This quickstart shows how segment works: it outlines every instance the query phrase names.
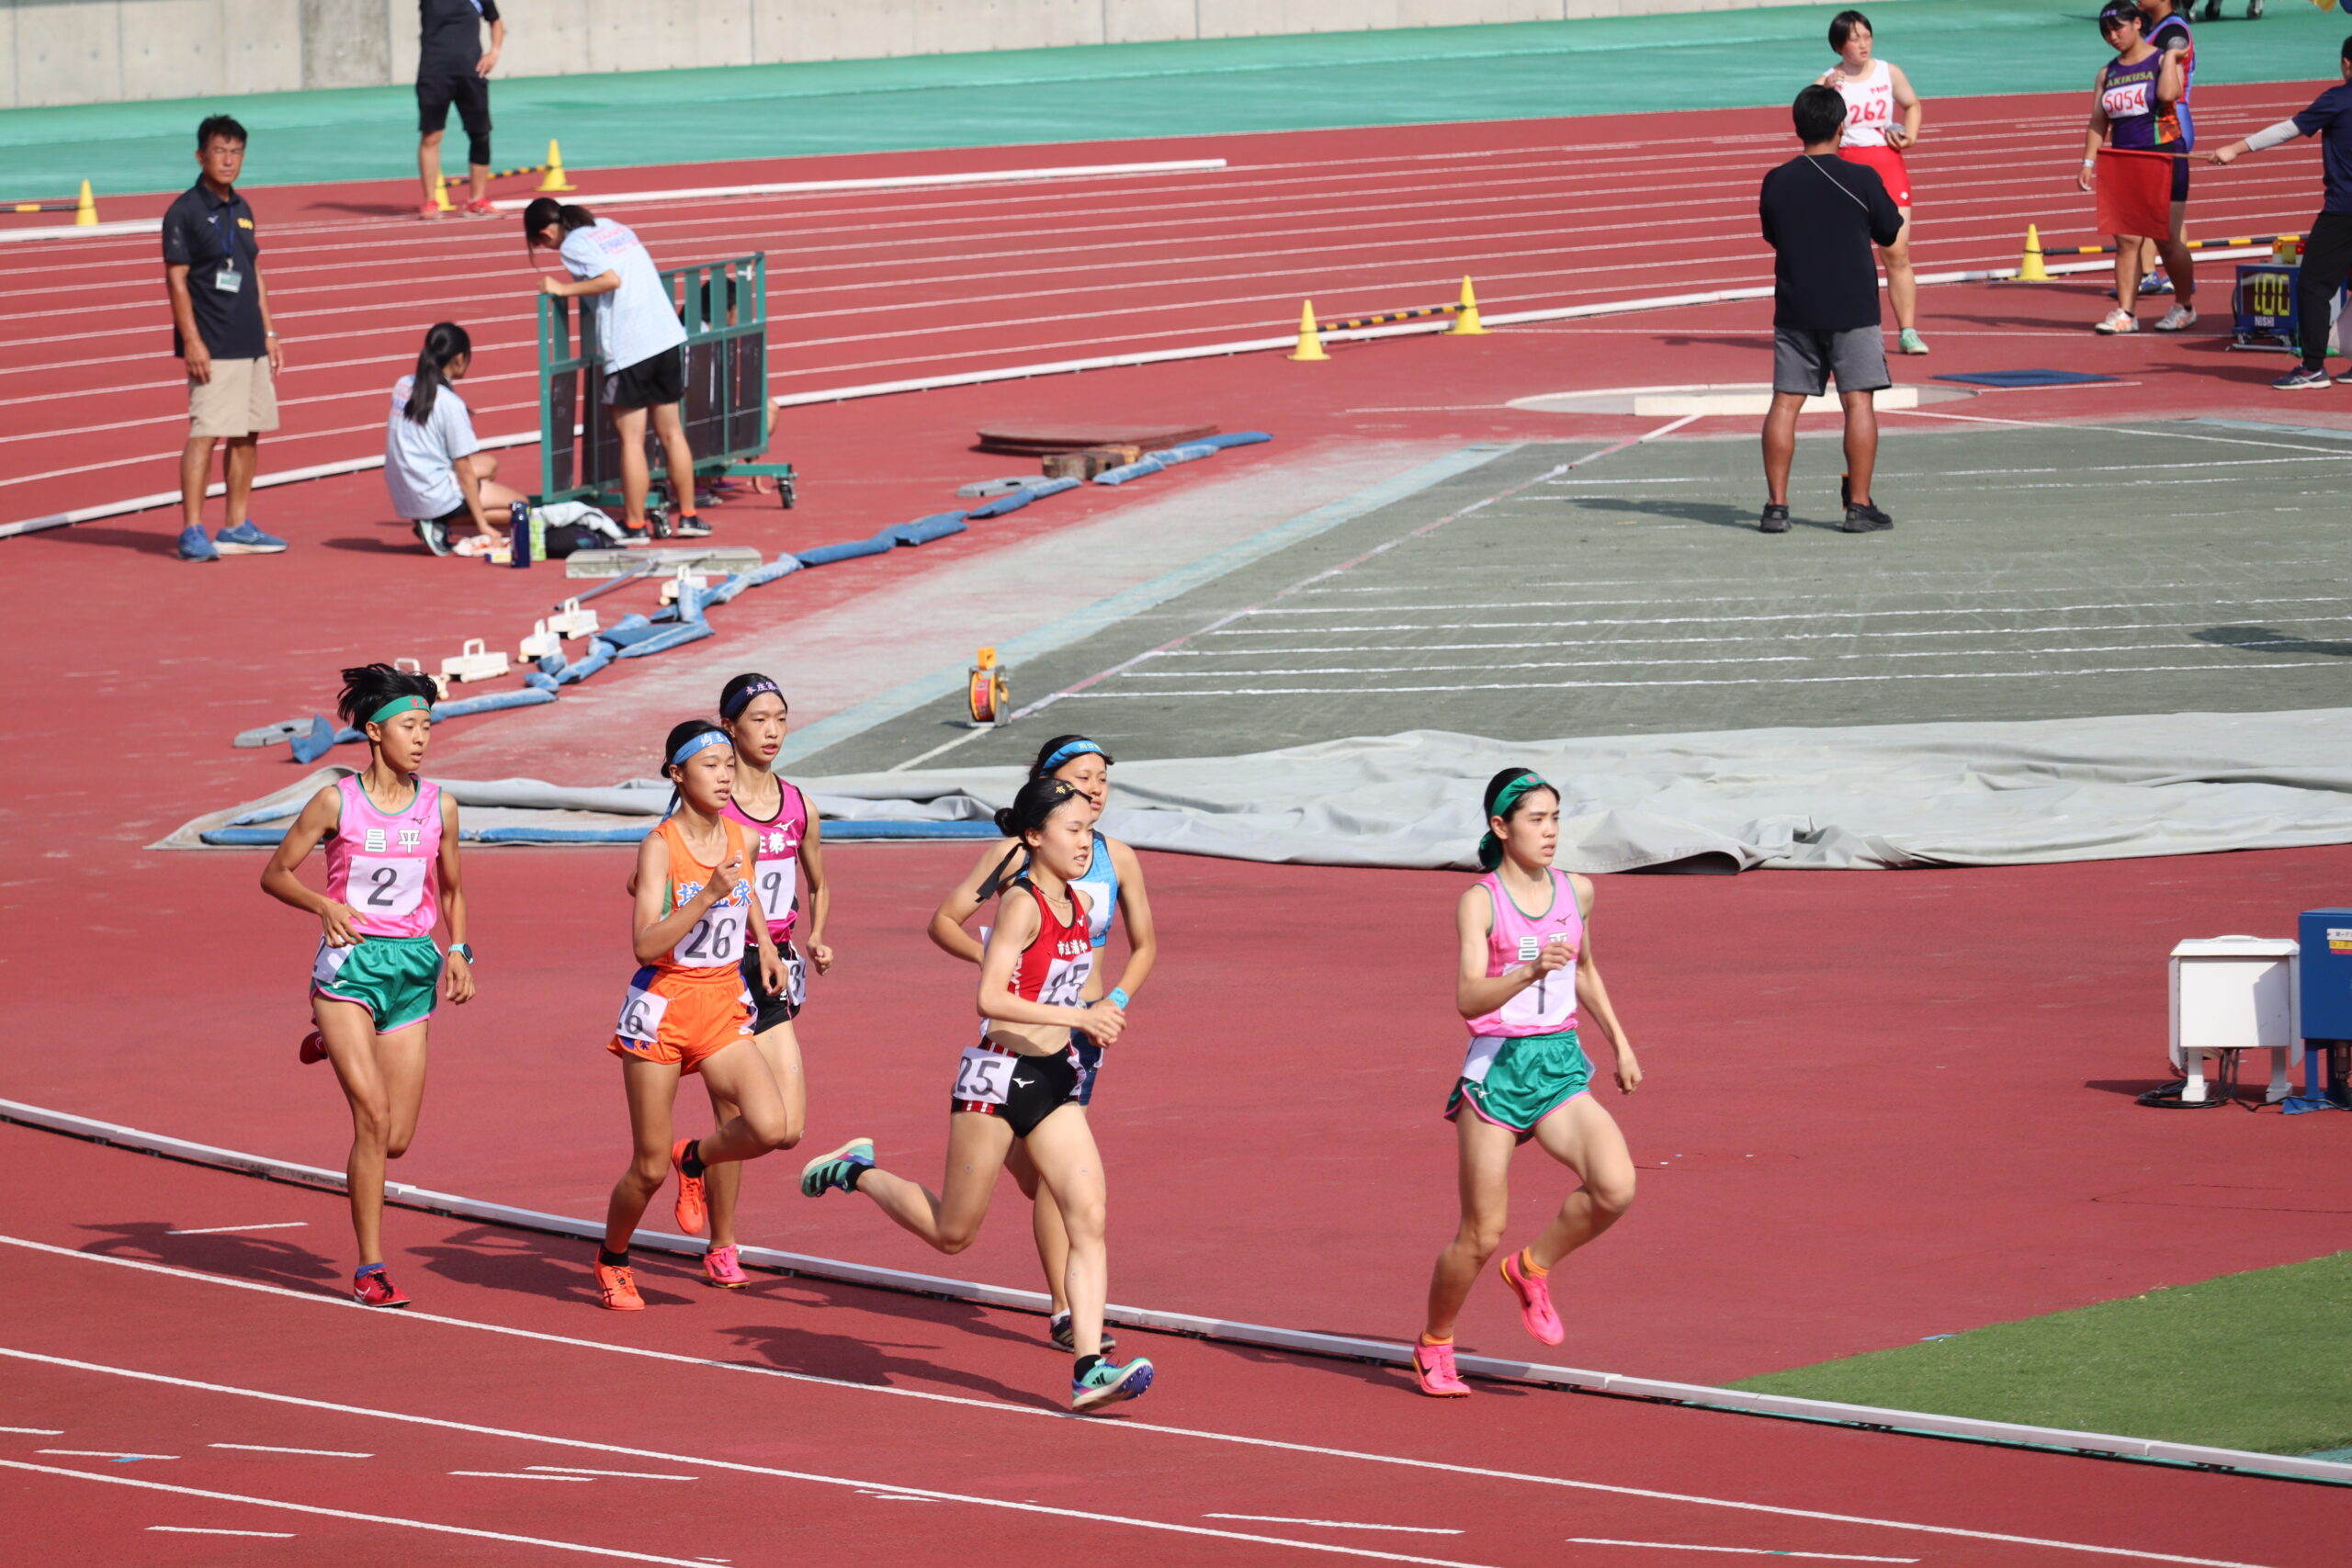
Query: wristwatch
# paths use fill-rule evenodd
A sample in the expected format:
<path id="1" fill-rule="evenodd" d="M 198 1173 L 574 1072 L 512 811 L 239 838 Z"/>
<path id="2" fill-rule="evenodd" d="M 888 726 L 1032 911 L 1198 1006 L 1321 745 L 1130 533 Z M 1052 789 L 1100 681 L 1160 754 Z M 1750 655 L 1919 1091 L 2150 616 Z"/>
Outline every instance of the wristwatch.
<path id="1" fill-rule="evenodd" d="M 447 950 L 449 955 L 462 957 L 469 965 L 476 961 L 475 953 L 469 942 L 461 942 L 451 944 Z"/>

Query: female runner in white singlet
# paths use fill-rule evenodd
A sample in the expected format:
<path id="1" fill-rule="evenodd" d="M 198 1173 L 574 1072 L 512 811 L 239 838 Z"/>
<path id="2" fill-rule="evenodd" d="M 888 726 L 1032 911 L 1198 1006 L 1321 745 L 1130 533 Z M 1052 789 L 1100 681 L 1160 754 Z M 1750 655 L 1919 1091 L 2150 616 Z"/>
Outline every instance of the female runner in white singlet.
<path id="1" fill-rule="evenodd" d="M 1817 81 L 1839 92 L 1849 109 L 1838 149 L 1840 157 L 1875 169 L 1904 218 L 1903 226 L 1893 244 L 1878 250 L 1886 276 L 1888 295 L 1898 326 L 1898 344 L 1903 354 L 1926 355 L 1930 351 L 1917 331 L 1917 286 L 1910 254 L 1912 194 L 1903 151 L 1917 143 L 1924 107 L 1901 69 L 1873 55 L 1873 28 L 1861 12 L 1849 10 L 1839 13 L 1830 24 L 1827 39 L 1841 59 Z"/>

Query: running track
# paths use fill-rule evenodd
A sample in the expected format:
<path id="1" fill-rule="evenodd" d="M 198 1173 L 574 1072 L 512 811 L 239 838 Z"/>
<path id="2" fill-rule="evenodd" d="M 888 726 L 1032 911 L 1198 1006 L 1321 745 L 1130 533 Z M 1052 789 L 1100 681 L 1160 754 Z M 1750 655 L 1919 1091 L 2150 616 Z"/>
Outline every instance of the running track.
<path id="1" fill-rule="evenodd" d="M 1777 113 L 1720 112 L 1293 133 L 990 152 L 981 167 L 1224 155 L 1224 172 L 950 190 L 816 194 L 616 209 L 669 265 L 766 250 L 771 255 L 773 388 L 779 394 L 1283 333 L 1306 296 L 1326 318 L 1442 301 L 1468 273 L 1493 311 L 1634 299 L 1769 283 L 1769 254 L 1754 235 L 1753 190 L 1761 172 L 1791 151 Z M 258 193 L 272 299 L 290 355 L 268 472 L 379 452 L 382 396 L 431 321 L 456 318 L 473 328 L 480 367 L 467 389 L 485 436 L 537 427 L 532 302 L 512 218 L 424 227 L 326 190 Z M 0 370 L 12 371 L 0 457 L 12 520 L 164 488 L 186 415 L 151 237 L 129 236 L 14 248 L 0 306 Z M 1928 137 L 1915 158 L 1923 271 L 2014 265 L 2030 220 L 2054 243 L 2086 242 L 2090 201 L 2072 187 L 2082 109 L 2070 96 L 1944 100 L 1932 106 Z M 2226 173 L 2200 169 L 2192 234 L 2266 232 L 2308 222 L 2317 153 L 2301 143 Z M 2207 89 L 2208 136 L 2228 138 L 2306 102 L 2299 85 Z M 732 167 L 730 179 L 809 178 L 947 167 L 947 155 L 896 155 Z M 582 175 L 582 193 L 714 182 L 708 168 Z M 2223 293 L 2208 292 L 2208 329 L 2226 326 Z"/>
<path id="2" fill-rule="evenodd" d="M 368 1314 L 328 1294 L 342 1206 L 331 1196 L 180 1167 L 8 1127 L 0 1131 L 0 1176 L 41 1204 L 14 1204 L 0 1250 L 0 1484 L 17 1562 L 553 1562 L 960 1564 L 974 1561 L 1235 1565 L 1366 1562 L 1634 1568 L 1760 1556 L 1941 1565 L 2209 1563 L 2318 1568 L 2335 1562 L 2352 1508 L 2345 1492 L 1679 1411 L 1591 1397 L 1489 1387 L 1461 1404 L 1413 1400 L 1385 1371 L 1276 1359 L 1160 1336 L 1133 1337 L 1162 1368 L 1162 1385 L 1119 1417 L 1080 1424 L 1051 1403 L 1065 1362 L 1035 1339 L 1036 1320 L 798 1280 L 764 1279 L 740 1295 L 705 1291 L 664 1263 L 646 1266 L 650 1310 L 624 1319 L 587 1305 L 578 1262 L 544 1239 L 396 1212 L 388 1233 L 394 1266 L 424 1301 L 407 1314 Z"/>

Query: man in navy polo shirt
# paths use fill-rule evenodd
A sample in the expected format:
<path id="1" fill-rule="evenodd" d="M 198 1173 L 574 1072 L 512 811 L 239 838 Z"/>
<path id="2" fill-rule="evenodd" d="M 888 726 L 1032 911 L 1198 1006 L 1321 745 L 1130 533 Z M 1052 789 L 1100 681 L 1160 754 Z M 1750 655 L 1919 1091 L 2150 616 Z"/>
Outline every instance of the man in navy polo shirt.
<path id="1" fill-rule="evenodd" d="M 2301 362 L 2298 367 L 2272 383 L 2277 389 L 2324 389 L 2332 384 L 2325 363 L 2333 302 L 2352 272 L 2352 38 L 2347 38 L 2340 50 L 2340 81 L 2298 114 L 2202 156 L 2218 164 L 2305 136 L 2322 137 L 2324 200 L 2305 238 L 2297 283 L 2297 321 Z"/>
<path id="2" fill-rule="evenodd" d="M 209 562 L 223 554 L 277 553 L 287 543 L 259 531 L 246 514 L 257 463 L 259 434 L 278 427 L 274 378 L 284 363 L 258 266 L 258 243 L 252 209 L 233 188 L 247 147 L 245 129 L 231 116 L 216 115 L 202 120 L 197 135 L 200 179 L 166 209 L 161 232 L 167 290 L 175 326 L 175 352 L 184 360 L 189 395 L 190 430 L 180 468 L 184 528 L 177 548 L 183 559 Z M 214 447 L 225 439 L 226 525 L 209 540 L 200 522 Z"/>
<path id="3" fill-rule="evenodd" d="M 429 220 L 439 217 L 440 150 L 450 107 L 455 104 L 469 141 L 469 197 L 460 209 L 470 216 L 488 216 L 493 211 L 487 193 L 492 157 L 489 78 L 503 50 L 506 30 L 496 0 L 420 0 L 420 45 L 416 87 L 420 127 L 419 172 L 424 192 L 419 216 Z M 489 24 L 492 43 L 487 52 L 481 47 L 481 26 Z"/>

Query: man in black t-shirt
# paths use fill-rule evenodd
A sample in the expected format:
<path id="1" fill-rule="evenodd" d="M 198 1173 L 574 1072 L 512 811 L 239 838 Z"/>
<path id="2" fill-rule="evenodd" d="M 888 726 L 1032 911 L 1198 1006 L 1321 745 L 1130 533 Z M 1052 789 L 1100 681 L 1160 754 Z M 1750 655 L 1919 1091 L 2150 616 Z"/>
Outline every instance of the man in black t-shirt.
<path id="1" fill-rule="evenodd" d="M 1758 525 L 1766 533 L 1786 533 L 1790 526 L 1787 485 L 1794 454 L 1798 416 L 1806 399 L 1822 395 L 1835 378 L 1844 415 L 1847 477 L 1843 529 L 1853 534 L 1892 528 L 1892 519 L 1871 502 L 1871 488 L 1877 442 L 1873 393 L 1888 386 L 1873 247 L 1890 245 L 1901 231 L 1904 217 L 1873 168 L 1839 158 L 1837 148 L 1847 110 L 1837 90 L 1815 83 L 1799 93 L 1792 112 L 1804 153 L 1767 173 L 1758 204 L 1764 239 L 1776 249 L 1773 395 L 1762 433 L 1768 498 Z"/>
<path id="2" fill-rule="evenodd" d="M 461 210 L 472 216 L 489 216 L 492 210 L 487 195 L 492 156 L 488 80 L 503 50 L 506 31 L 495 0 L 419 0 L 421 28 L 416 88 L 421 138 L 418 163 L 424 195 L 419 216 L 429 220 L 438 218 L 441 167 L 440 148 L 449 109 L 454 103 L 469 140 L 469 192 Z M 481 48 L 481 23 L 488 22 L 492 39 L 487 52 Z"/>

